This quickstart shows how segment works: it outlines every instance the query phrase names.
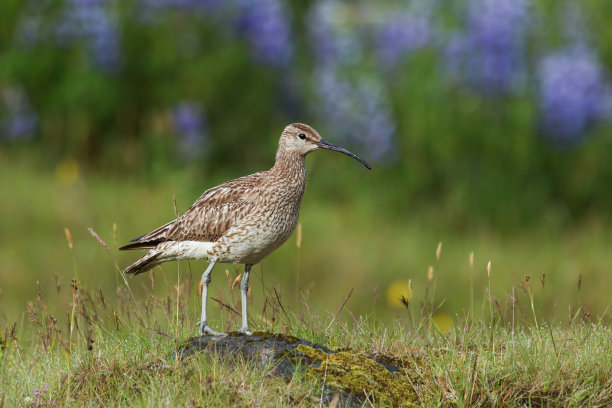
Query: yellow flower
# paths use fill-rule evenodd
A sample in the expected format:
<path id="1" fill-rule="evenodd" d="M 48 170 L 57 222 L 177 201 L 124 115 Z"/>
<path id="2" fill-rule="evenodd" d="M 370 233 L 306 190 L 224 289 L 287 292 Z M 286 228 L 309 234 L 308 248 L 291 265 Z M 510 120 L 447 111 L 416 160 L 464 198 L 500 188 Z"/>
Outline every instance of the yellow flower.
<path id="1" fill-rule="evenodd" d="M 402 300 L 403 299 L 409 302 L 412 296 L 411 280 L 405 281 L 399 280 L 391 283 L 387 289 L 386 296 L 388 305 L 394 308 L 400 308 L 404 307 Z"/>
<path id="2" fill-rule="evenodd" d="M 452 321 L 451 317 L 446 314 L 442 313 L 437 313 L 431 318 L 438 329 L 442 334 L 446 334 L 450 329 L 452 326 Z"/>
<path id="3" fill-rule="evenodd" d="M 71 158 L 66 158 L 57 164 L 55 171 L 56 179 L 62 183 L 67 185 L 74 184 L 78 180 L 79 176 L 79 167 L 78 163 L 75 159 Z"/>

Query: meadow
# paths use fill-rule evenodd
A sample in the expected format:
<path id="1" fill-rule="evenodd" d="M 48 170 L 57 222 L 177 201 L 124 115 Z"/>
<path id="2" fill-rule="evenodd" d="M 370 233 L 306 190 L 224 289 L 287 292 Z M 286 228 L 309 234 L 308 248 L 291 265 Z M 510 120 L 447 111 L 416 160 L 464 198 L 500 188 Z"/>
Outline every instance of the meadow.
<path id="1" fill-rule="evenodd" d="M 70 324 L 65 326 L 47 312 L 43 297 L 39 297 L 28 310 L 30 342 L 23 340 L 24 331 L 8 331 L 8 339 L 3 340 L 0 374 L 2 406 L 184 406 L 291 407 L 337 406 L 337 399 L 323 400 L 322 388 L 325 382 L 297 373 L 288 381 L 272 376 L 273 366 L 262 369 L 251 361 L 200 354 L 179 362 L 175 357 L 183 341 L 192 334 L 195 320 L 190 318 L 189 308 L 197 303 L 196 296 L 183 284 L 163 298 L 152 295 L 143 300 L 132 300 L 128 289 L 120 290 L 121 301 L 106 298 L 99 292 L 88 293 L 80 288 L 73 291 L 75 307 L 65 309 Z M 391 401 L 383 392 L 364 389 L 357 393 L 363 398 L 362 406 L 408 406 L 607 407 L 612 401 L 610 330 L 600 324 L 585 323 L 573 318 L 566 325 L 553 327 L 545 323 L 527 330 L 484 321 L 467 319 L 443 334 L 425 315 L 410 329 L 400 324 L 381 324 L 371 317 L 341 322 L 310 311 L 301 317 L 290 311 L 268 327 L 276 331 L 287 331 L 304 338 L 367 356 L 385 356 L 399 362 L 405 370 L 405 384 L 413 391 L 411 400 Z"/>
<path id="2" fill-rule="evenodd" d="M 251 324 L 255 329 L 290 334 L 334 348 L 349 348 L 367 355 L 384 354 L 403 361 L 414 375 L 407 378 L 422 406 L 607 406 L 612 402 L 610 306 L 607 230 L 595 221 L 564 229 L 552 223 L 499 236 L 481 227 L 459 231 L 441 226 L 438 213 L 426 209 L 404 216 L 385 214 L 347 188 L 336 202 L 325 200 L 326 188 L 317 188 L 328 165 L 342 178 L 356 170 L 347 163 L 334 165 L 333 156 L 308 159 L 312 171 L 302 208 L 300 244 L 296 235 L 255 269 L 249 296 Z M 196 197 L 194 173 L 176 172 L 156 181 L 97 176 L 77 167 L 46 169 L 25 159 L 25 163 L 1 163 L 3 173 L 15 175 L 2 188 L 2 197 L 11 197 L 3 211 L 2 241 L 12 245 L 2 247 L 2 337 L 1 406 L 178 406 L 326 406 L 334 403 L 322 400 L 321 382 L 297 373 L 288 384 L 246 361 L 235 361 L 201 355 L 179 363 L 173 356 L 182 343 L 194 334 L 199 311 L 198 285 L 203 262 L 169 263 L 151 275 L 125 280 L 120 272 L 136 255 L 117 252 L 122 243 L 173 216 L 173 196 L 182 210 Z M 228 331 L 239 327 L 239 267 L 225 264 L 212 275 L 211 326 Z M 395 405 L 367 392 L 364 406 Z M 28 227 L 37 226 L 32 234 L 23 233 Z"/>

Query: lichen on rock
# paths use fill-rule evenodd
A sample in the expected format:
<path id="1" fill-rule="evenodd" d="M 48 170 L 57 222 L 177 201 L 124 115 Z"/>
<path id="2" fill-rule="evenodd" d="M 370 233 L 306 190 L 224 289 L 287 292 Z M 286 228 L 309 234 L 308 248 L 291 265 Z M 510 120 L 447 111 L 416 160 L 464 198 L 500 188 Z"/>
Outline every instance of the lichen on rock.
<path id="1" fill-rule="evenodd" d="M 367 398 L 377 403 L 401 407 L 411 407 L 416 406 L 417 396 L 408 381 L 405 374 L 398 370 L 390 370 L 384 365 L 354 350 L 345 350 L 330 354 L 318 349 L 301 344 L 295 349 L 310 359 L 311 365 L 306 368 L 307 374 L 324 382 L 327 387 L 345 393 L 349 393 L 362 398 Z"/>

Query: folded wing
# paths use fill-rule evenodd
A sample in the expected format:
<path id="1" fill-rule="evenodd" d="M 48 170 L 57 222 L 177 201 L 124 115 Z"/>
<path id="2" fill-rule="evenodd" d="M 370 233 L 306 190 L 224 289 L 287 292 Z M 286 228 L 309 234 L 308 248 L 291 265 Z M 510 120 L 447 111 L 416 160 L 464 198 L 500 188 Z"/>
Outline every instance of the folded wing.
<path id="1" fill-rule="evenodd" d="M 183 215 L 147 234 L 133 239 L 131 244 L 119 248 L 120 250 L 139 249 L 152 249 L 162 242 L 173 241 L 193 241 L 212 242 L 216 241 L 233 225 L 238 222 L 253 209 L 254 199 L 260 195 L 256 193 L 261 184 L 261 172 L 236 179 L 207 190 Z"/>

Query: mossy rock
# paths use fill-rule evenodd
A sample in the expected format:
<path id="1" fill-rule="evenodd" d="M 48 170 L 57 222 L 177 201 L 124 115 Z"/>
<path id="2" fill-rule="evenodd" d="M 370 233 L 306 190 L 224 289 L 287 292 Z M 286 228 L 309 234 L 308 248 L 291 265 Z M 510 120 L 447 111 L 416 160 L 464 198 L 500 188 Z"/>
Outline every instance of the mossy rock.
<path id="1" fill-rule="evenodd" d="M 178 355 L 179 359 L 183 359 L 199 351 L 204 352 L 213 352 L 225 357 L 234 357 L 238 356 L 253 360 L 263 367 L 272 367 L 274 374 L 287 378 L 292 377 L 301 360 L 300 356 L 295 354 L 297 345 L 303 345 L 320 350 L 325 353 L 333 353 L 327 348 L 296 337 L 266 332 L 255 332 L 251 335 L 247 335 L 237 332 L 231 332 L 224 336 L 213 336 L 205 335 L 188 340 L 181 348 Z"/>
<path id="2" fill-rule="evenodd" d="M 334 353 L 326 353 L 321 350 L 304 345 L 298 345 L 296 349 L 310 360 L 310 365 L 306 368 L 307 374 L 323 381 L 328 388 L 364 399 L 368 399 L 378 405 L 388 405 L 396 407 L 411 407 L 416 406 L 417 397 L 405 374 L 397 368 L 374 360 L 357 351 L 344 349 Z"/>
<path id="3" fill-rule="evenodd" d="M 324 346 L 291 336 L 258 331 L 249 336 L 233 331 L 226 336 L 202 336 L 188 340 L 179 352 L 178 359 L 183 359 L 197 352 L 212 352 L 225 357 L 240 357 L 254 361 L 262 367 L 272 367 L 273 374 L 290 379 L 297 369 L 304 370 L 306 375 L 324 383 L 322 400 L 326 402 L 333 400 L 335 394 L 339 394 L 339 406 L 361 406 L 368 401 L 379 406 L 407 407 L 416 406 L 417 398 L 405 371 L 393 364 L 401 359 L 378 354 L 374 359 L 349 348 L 343 348 L 338 351 L 333 351 Z"/>

